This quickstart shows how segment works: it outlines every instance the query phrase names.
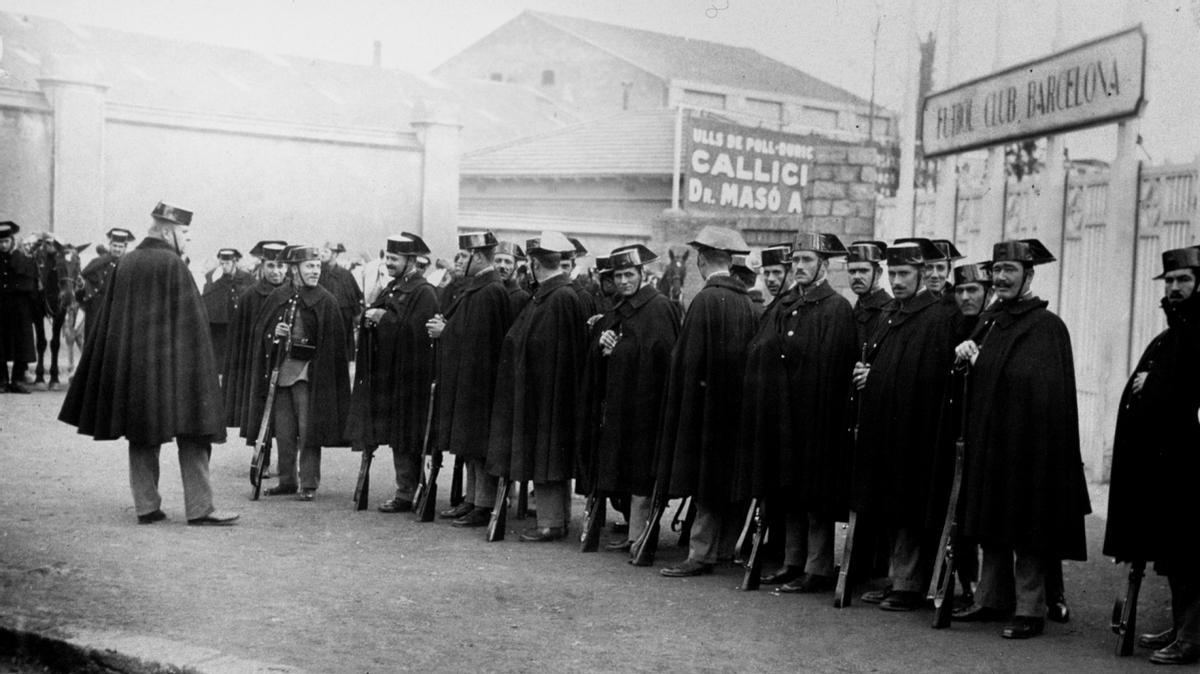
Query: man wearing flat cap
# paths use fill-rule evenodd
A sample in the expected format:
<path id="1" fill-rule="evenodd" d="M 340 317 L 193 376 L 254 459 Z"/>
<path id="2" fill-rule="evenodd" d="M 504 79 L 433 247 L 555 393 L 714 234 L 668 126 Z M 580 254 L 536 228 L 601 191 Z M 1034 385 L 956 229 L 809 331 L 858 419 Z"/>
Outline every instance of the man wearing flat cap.
<path id="1" fill-rule="evenodd" d="M 953 361 L 953 318 L 938 307 L 938 300 L 924 285 L 926 259 L 935 259 L 941 254 L 926 238 L 889 245 L 886 259 L 894 300 L 886 309 L 880 325 L 867 344 L 864 360 L 854 364 L 853 379 L 859 395 L 858 442 L 853 459 L 851 509 L 885 529 L 890 543 L 890 590 L 866 592 L 861 599 L 892 611 L 911 611 L 922 605 L 927 584 L 924 536 L 935 452 L 947 375 Z"/>
<path id="2" fill-rule="evenodd" d="M 791 249 L 791 266 L 797 285 L 773 302 L 748 349 L 742 400 L 741 437 L 734 500 L 759 497 L 785 518 L 784 568 L 764 579 L 768 584 L 782 584 L 782 592 L 812 593 L 834 589 L 834 523 L 846 519 L 850 457 L 846 429 L 848 425 L 846 402 L 850 391 L 848 374 L 856 361 L 855 326 L 851 304 L 831 287 L 827 279 L 829 260 L 846 255 L 846 249 L 834 234 L 801 232 Z"/>
<path id="3" fill-rule="evenodd" d="M 756 322 L 744 284 L 729 274 L 733 256 L 750 252 L 740 233 L 725 227 L 705 226 L 688 245 L 698 249 L 697 266 L 706 285 L 691 301 L 672 354 L 666 386 L 662 427 L 658 443 L 657 490 L 662 498 L 692 497 L 697 512 L 691 533 L 687 560 L 678 566 L 661 569 L 665 577 L 683 577 L 711 573 L 716 563 L 731 560 L 744 507 L 732 502 L 732 474 L 738 437 L 746 348 L 755 333 Z"/>
<path id="4" fill-rule="evenodd" d="M 111 228 L 107 233 L 107 252 L 92 260 L 80 273 L 79 288 L 76 292 L 77 299 L 85 314 L 85 341 L 92 334 L 93 318 L 98 312 L 99 307 L 103 304 L 103 298 L 108 286 L 109 277 L 126 251 L 129 244 L 137 238 L 126 228 Z"/>
<path id="5" fill-rule="evenodd" d="M 254 323 L 259 311 L 270 295 L 283 285 L 287 278 L 288 265 L 282 258 L 288 243 L 281 240 L 259 241 L 249 253 L 261 261 L 257 273 L 258 279 L 239 296 L 229 324 L 225 362 L 222 380 L 226 426 L 239 428 L 241 436 L 252 444 L 257 437 L 259 419 L 249 419 L 247 415 L 251 382 L 251 358 L 257 339 L 253 332 Z"/>
<path id="6" fill-rule="evenodd" d="M 139 524 L 150 524 L 166 519 L 158 489 L 160 445 L 173 441 L 177 444 L 183 484 L 186 517 L 190 525 L 231 525 L 239 515 L 215 510 L 208 476 L 212 442 L 224 442 L 225 434 L 219 384 L 203 304 L 191 274 L 181 258 L 188 244 L 192 212 L 159 202 L 152 212 L 153 223 L 144 239 L 108 277 L 108 290 L 90 320 L 92 328 L 58 418 L 97 440 L 127 439 L 131 489 Z"/>
<path id="7" fill-rule="evenodd" d="M 227 331 L 238 305 L 239 296 L 254 283 L 251 275 L 237 266 L 242 257 L 240 252 L 233 248 L 222 248 L 217 253 L 218 267 L 206 273 L 202 296 L 208 315 L 210 331 L 218 368 L 223 373 L 227 351 Z"/>
<path id="8" fill-rule="evenodd" d="M 573 253 L 574 247 L 563 233 L 547 231 L 528 241 L 525 248 L 537 286 L 529 305 L 518 316 L 506 334 L 501 347 L 486 464 L 491 475 L 516 482 L 534 481 L 538 501 L 536 526 L 521 534 L 522 541 L 541 542 L 562 539 L 570 517 L 567 483 L 574 473 L 576 430 L 579 383 L 586 347 L 586 316 L 580 300 L 561 266 L 563 256 Z"/>
<path id="9" fill-rule="evenodd" d="M 996 300 L 983 314 L 973 336 L 955 349 L 959 363 L 970 363 L 965 437 L 967 452 L 963 483 L 964 505 L 960 526 L 965 536 L 979 541 L 984 551 L 975 606 L 954 613 L 955 619 L 970 621 L 1002 620 L 1012 611 L 1012 620 L 1000 631 L 1004 638 L 1023 639 L 1043 633 L 1047 610 L 1047 569 L 1063 559 L 1086 560 L 1084 517 L 1090 510 L 1081 460 L 1072 349 L 1066 325 L 1031 290 L 1035 267 L 1055 259 L 1037 239 L 1003 241 L 993 246 L 992 279 Z"/>
<path id="10" fill-rule="evenodd" d="M 451 453 L 464 462 L 465 489 L 463 502 L 439 514 L 452 519 L 454 527 L 483 527 L 489 522 L 496 498 L 496 480 L 486 470 L 490 422 L 496 393 L 496 381 L 502 344 L 513 321 L 509 296 L 494 262 L 499 243 L 491 231 L 464 233 L 459 236 L 459 248 L 471 254 L 464 264 L 464 283 L 456 296 L 444 310 L 427 321 L 425 327 L 430 338 L 436 340 L 438 389 L 434 417 L 433 451 Z"/>
<path id="11" fill-rule="evenodd" d="M 30 393 L 23 381 L 27 364 L 35 359 L 33 304 L 38 285 L 37 269 L 34 261 L 16 245 L 16 235 L 21 229 L 15 222 L 0 222 L 0 392 Z M 7 366 L 10 361 L 12 365 L 11 377 Z"/>
<path id="12" fill-rule="evenodd" d="M 651 285 L 644 285 L 644 266 L 658 258 L 645 245 L 637 244 L 615 248 L 605 260 L 617 291 L 617 303 L 593 326 L 584 373 L 578 444 L 581 454 L 578 484 L 581 491 L 601 496 L 630 495 L 628 536 L 610 542 L 606 549 L 626 552 L 648 523 L 651 512 L 650 496 L 653 490 L 655 441 L 661 423 L 662 383 L 667 377 L 671 352 L 679 333 L 681 318 L 677 307 Z"/>
<path id="13" fill-rule="evenodd" d="M 1200 298 L 1195 291 L 1200 272 L 1200 248 L 1190 247 L 1163 252 L 1163 273 L 1156 277 L 1164 282 L 1163 306 L 1168 328 L 1153 339 L 1142 355 L 1122 395 L 1116 424 L 1104 555 L 1126 562 L 1154 562 L 1157 572 L 1167 577 L 1171 592 L 1172 626 L 1162 633 L 1142 635 L 1138 645 L 1155 650 L 1150 659 L 1157 664 L 1188 664 L 1200 661 L 1200 541 L 1194 533 L 1196 524 L 1195 480 L 1200 471 L 1200 423 L 1197 419 L 1200 401 Z"/>
<path id="14" fill-rule="evenodd" d="M 508 294 L 510 303 L 510 314 L 514 321 L 529 301 L 531 297 L 530 293 L 522 287 L 517 278 L 517 265 L 526 260 L 525 254 L 519 245 L 508 241 L 500 240 L 497 245 L 493 259 L 494 266 Z"/>
<path id="15" fill-rule="evenodd" d="M 343 432 L 350 399 L 348 364 L 346 360 L 345 334 L 334 297 L 318 283 L 321 272 L 320 252 L 316 246 L 291 245 L 283 252 L 283 261 L 288 264 L 291 280 L 272 293 L 258 312 L 252 331 L 255 342 L 251 358 L 251 388 L 248 419 L 257 425 L 263 417 L 272 367 L 279 362 L 279 373 L 273 408 L 268 411 L 278 449 L 278 484 L 264 491 L 268 496 L 296 494 L 297 500 L 312 501 L 320 483 L 321 448 L 349 445 Z"/>
<path id="16" fill-rule="evenodd" d="M 883 286 L 884 275 L 882 265 L 885 260 L 887 246 L 884 242 L 865 240 L 853 242 L 847 249 L 846 267 L 851 290 L 856 296 L 853 311 L 857 326 L 856 331 L 856 348 L 860 357 L 863 348 L 878 326 L 886 306 L 893 298 Z"/>

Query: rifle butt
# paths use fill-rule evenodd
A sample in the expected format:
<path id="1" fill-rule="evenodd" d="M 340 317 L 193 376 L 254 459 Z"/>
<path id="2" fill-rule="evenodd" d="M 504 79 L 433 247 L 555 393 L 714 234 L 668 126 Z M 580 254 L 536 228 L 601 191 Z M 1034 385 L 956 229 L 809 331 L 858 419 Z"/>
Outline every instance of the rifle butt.
<path id="1" fill-rule="evenodd" d="M 593 492 L 587 499 L 581 536 L 580 552 L 586 553 L 598 551 L 600 534 L 606 520 L 607 509 L 604 496 Z"/>
<path id="2" fill-rule="evenodd" d="M 508 498 L 511 481 L 501 477 L 497 492 L 496 501 L 487 530 L 486 541 L 495 542 L 505 540 L 506 520 L 508 505 Z"/>
<path id="3" fill-rule="evenodd" d="M 661 505 L 653 507 L 646 527 L 632 546 L 630 563 L 635 566 L 650 566 L 654 564 L 660 530 L 660 520 L 664 513 L 665 508 Z"/>
<path id="4" fill-rule="evenodd" d="M 852 588 L 850 580 L 851 565 L 853 560 L 853 548 L 856 531 L 857 517 L 856 512 L 851 511 L 848 518 L 846 537 L 843 548 L 842 557 L 834 593 L 834 607 L 839 609 L 848 607 L 852 604 L 851 594 Z"/>
<path id="5" fill-rule="evenodd" d="M 1138 561 L 1130 564 L 1126 593 L 1124 598 L 1116 600 L 1113 611 L 1113 630 L 1118 636 L 1116 647 L 1116 655 L 1124 657 L 1133 653 L 1136 640 L 1138 601 L 1142 579 L 1144 575 L 1145 562 Z"/>
<path id="6" fill-rule="evenodd" d="M 373 457 L 372 449 L 367 448 L 363 448 L 360 462 L 360 466 L 353 498 L 356 511 L 362 511 L 367 509 L 369 498 L 369 489 L 370 469 Z"/>
<path id="7" fill-rule="evenodd" d="M 528 483 L 522 480 L 519 485 L 516 513 L 516 518 L 521 520 L 526 519 L 529 515 L 529 496 Z"/>
<path id="8" fill-rule="evenodd" d="M 931 625 L 934 629 L 944 629 L 950 627 L 951 623 L 955 593 L 955 586 L 954 577 L 956 573 L 952 549 L 947 556 L 937 590 L 933 599 L 934 610 Z"/>
<path id="9" fill-rule="evenodd" d="M 753 545 L 743 578 L 742 582 L 738 589 L 742 591 L 755 591 L 760 588 L 764 561 L 762 554 L 763 543 L 767 532 L 767 527 L 760 523 L 759 528 L 755 533 Z"/>
<path id="10" fill-rule="evenodd" d="M 451 486 L 450 491 L 450 503 L 451 507 L 456 507 L 464 501 L 463 486 L 463 476 L 464 466 L 462 460 L 456 455 L 453 465 Z"/>
<path id="11" fill-rule="evenodd" d="M 435 517 L 437 493 L 436 472 L 425 488 L 422 499 L 417 510 L 417 521 L 425 523 L 434 521 Z"/>

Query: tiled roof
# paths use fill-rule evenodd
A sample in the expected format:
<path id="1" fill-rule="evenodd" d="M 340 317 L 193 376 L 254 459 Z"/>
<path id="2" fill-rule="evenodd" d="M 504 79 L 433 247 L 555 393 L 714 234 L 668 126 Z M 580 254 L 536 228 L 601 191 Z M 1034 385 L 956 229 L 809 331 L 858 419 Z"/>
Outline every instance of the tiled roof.
<path id="1" fill-rule="evenodd" d="M 844 89 L 823 81 L 784 63 L 766 56 L 753 49 L 682 37 L 549 13 L 529 11 L 529 15 L 582 39 L 666 80 L 677 79 L 704 82 L 765 92 L 773 92 L 851 105 L 870 105 L 867 101 Z"/>
<path id="2" fill-rule="evenodd" d="M 446 84 L 458 95 L 462 105 L 461 120 L 463 125 L 461 139 L 463 152 L 469 152 L 524 137 L 566 127 L 578 123 L 581 117 L 557 101 L 532 87 L 511 83 L 502 83 L 484 79 L 469 79 L 459 80 L 445 79 Z"/>
<path id="3" fill-rule="evenodd" d="M 668 176 L 673 172 L 674 126 L 676 113 L 672 110 L 641 110 L 624 112 L 539 135 L 529 137 L 464 154 L 460 172 L 465 176 L 572 176 L 576 177 L 645 175 Z"/>

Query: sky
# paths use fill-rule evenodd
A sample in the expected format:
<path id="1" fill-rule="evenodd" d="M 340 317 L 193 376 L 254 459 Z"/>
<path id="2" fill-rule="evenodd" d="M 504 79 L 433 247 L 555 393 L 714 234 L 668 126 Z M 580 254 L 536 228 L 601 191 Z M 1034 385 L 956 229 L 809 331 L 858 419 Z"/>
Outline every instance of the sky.
<path id="1" fill-rule="evenodd" d="M 1149 102 L 1141 122 L 1144 156 L 1154 162 L 1190 162 L 1200 155 L 1200 132 L 1194 127 L 1200 110 L 1200 0 L 799 0 L 338 0 L 0 0 L 0 10 L 41 15 L 68 21 L 276 53 L 369 64 L 375 40 L 383 42 L 383 65 L 420 73 L 426 72 L 527 8 L 753 48 L 868 99 L 872 93 L 872 55 L 876 54 L 876 101 L 894 111 L 902 105 L 906 76 L 906 49 L 915 49 L 917 37 L 933 33 L 940 37 L 934 88 L 942 88 L 1142 22 L 1149 36 L 1147 88 Z M 1071 135 L 1066 142 L 1074 157 L 1111 158 L 1112 127 Z"/>

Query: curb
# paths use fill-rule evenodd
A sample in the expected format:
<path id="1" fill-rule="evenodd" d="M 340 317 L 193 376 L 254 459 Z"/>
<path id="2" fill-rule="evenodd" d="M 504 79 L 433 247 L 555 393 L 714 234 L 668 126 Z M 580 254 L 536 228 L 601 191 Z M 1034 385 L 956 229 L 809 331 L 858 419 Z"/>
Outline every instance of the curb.
<path id="1" fill-rule="evenodd" d="M 83 629 L 74 630 L 70 633 L 58 628 L 41 632 L 28 629 L 25 618 L 0 619 L 0 655 L 19 655 L 30 658 L 54 671 L 114 674 L 305 674 L 303 670 L 285 665 L 243 659 L 224 654 L 217 650 L 151 636 Z"/>

